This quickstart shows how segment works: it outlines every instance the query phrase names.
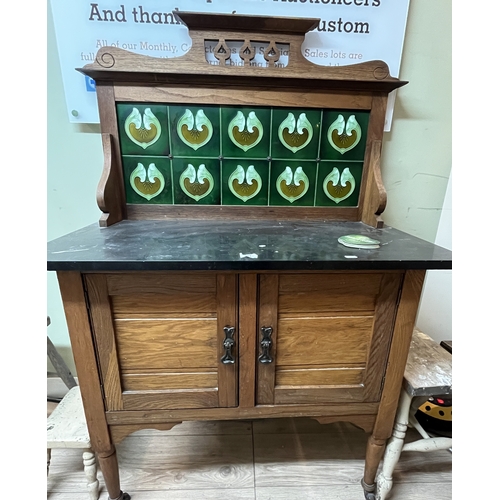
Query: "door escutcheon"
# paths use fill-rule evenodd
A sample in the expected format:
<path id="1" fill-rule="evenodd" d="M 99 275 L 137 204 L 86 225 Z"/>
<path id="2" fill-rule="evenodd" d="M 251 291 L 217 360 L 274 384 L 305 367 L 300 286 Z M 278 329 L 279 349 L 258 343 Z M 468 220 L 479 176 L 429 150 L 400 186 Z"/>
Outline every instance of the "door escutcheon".
<path id="1" fill-rule="evenodd" d="M 270 355 L 270 351 L 272 344 L 271 335 L 273 331 L 273 327 L 265 327 L 265 326 L 261 328 L 262 338 L 260 344 L 262 348 L 262 354 L 258 357 L 259 362 L 264 364 L 269 363 L 273 361 Z"/>
<path id="2" fill-rule="evenodd" d="M 234 336 L 235 331 L 235 327 L 224 326 L 225 338 L 223 342 L 223 346 L 225 350 L 225 354 L 221 359 L 222 364 L 234 364 L 235 362 L 234 358 L 232 354 L 232 349 L 235 343 Z"/>

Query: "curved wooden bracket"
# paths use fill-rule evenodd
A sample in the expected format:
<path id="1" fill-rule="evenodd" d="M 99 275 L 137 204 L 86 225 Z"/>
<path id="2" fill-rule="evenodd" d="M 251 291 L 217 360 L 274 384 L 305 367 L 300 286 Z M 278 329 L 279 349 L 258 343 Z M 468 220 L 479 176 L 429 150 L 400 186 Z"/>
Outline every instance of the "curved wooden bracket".
<path id="1" fill-rule="evenodd" d="M 350 416 L 338 416 L 316 417 L 311 417 L 317 421 L 321 424 L 328 424 L 338 422 L 348 422 L 363 430 L 367 433 L 372 433 L 375 421 L 375 415 L 352 415 Z"/>
<path id="2" fill-rule="evenodd" d="M 106 227 L 125 219 L 124 206 L 124 197 L 123 190 L 118 173 L 118 167 L 115 157 L 113 141 L 111 134 L 107 133 L 102 133 L 102 139 L 104 158 L 104 162 L 102 174 L 97 189 L 97 204 L 103 213 L 98 224 L 102 227 Z"/>
<path id="3" fill-rule="evenodd" d="M 387 201 L 387 193 L 382 179 L 380 166 L 381 162 L 382 140 L 378 140 L 373 142 L 372 146 L 371 157 L 371 161 L 373 177 L 375 186 L 378 193 L 378 205 L 375 210 L 375 214 L 379 215 L 383 213 L 386 207 Z"/>
<path id="4" fill-rule="evenodd" d="M 107 213 L 109 212 L 106 202 L 106 189 L 112 171 L 113 155 L 111 134 L 102 134 L 102 139 L 104 158 L 103 170 L 101 176 L 97 189 L 97 203 L 101 211 Z"/>
<path id="5" fill-rule="evenodd" d="M 380 216 L 386 208 L 387 200 L 387 193 L 384 185 L 382 179 L 380 167 L 382 144 L 382 140 L 374 140 L 371 144 L 369 160 L 369 168 L 362 214 L 362 221 L 367 224 L 377 228 L 383 227 L 383 222 Z"/>
<path id="6" fill-rule="evenodd" d="M 110 426 L 110 432 L 112 439 L 113 445 L 119 444 L 126 437 L 131 434 L 140 430 L 147 429 L 155 429 L 160 431 L 164 431 L 169 430 L 182 422 L 173 422 L 161 424 L 160 423 L 156 424 L 152 423 L 144 424 L 116 425 Z"/>

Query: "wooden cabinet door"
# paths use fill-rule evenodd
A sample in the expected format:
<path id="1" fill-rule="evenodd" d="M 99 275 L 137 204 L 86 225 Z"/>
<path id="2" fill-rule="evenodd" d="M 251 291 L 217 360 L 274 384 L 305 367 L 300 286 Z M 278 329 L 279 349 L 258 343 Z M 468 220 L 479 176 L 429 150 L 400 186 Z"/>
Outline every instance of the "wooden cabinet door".
<path id="1" fill-rule="evenodd" d="M 229 407 L 237 405 L 238 334 L 237 329 L 237 278 L 235 274 L 132 272 L 111 274 L 87 274 L 85 278 L 89 307 L 107 410 L 181 409 L 186 408 Z M 226 339 L 227 351 L 223 346 Z"/>
<path id="2" fill-rule="evenodd" d="M 259 299 L 257 379 L 257 404 L 308 404 L 346 402 L 374 402 L 379 400 L 392 333 L 402 273 L 365 273 L 333 272 L 317 274 L 269 274 L 259 276 Z"/>

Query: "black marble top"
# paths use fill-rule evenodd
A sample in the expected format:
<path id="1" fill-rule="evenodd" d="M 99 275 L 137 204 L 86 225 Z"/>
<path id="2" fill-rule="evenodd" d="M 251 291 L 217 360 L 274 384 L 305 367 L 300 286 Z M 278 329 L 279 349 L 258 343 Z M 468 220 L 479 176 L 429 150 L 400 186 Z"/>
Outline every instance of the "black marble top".
<path id="1" fill-rule="evenodd" d="M 48 270 L 108 271 L 157 270 L 334 270 L 451 269 L 451 251 L 392 228 L 375 229 L 360 222 L 298 221 L 245 221 L 183 220 L 167 221 L 151 220 L 133 221 L 125 220 L 107 228 L 100 228 L 97 223 L 73 232 L 48 243 Z M 369 236 L 382 242 L 380 248 L 371 250 L 347 248 L 337 241 L 341 235 L 360 234 Z"/>

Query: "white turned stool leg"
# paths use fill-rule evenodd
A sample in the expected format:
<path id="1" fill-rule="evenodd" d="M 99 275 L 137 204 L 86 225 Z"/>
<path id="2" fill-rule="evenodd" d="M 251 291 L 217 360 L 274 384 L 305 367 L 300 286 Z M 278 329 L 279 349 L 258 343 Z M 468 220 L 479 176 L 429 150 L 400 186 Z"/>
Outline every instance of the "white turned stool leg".
<path id="1" fill-rule="evenodd" d="M 423 438 L 414 442 L 405 444 L 402 451 L 417 451 L 424 452 L 448 449 L 452 453 L 452 438 L 442 437 L 431 437 L 423 428 L 416 418 L 412 411 L 409 417 L 409 424 L 419 432 L 422 437 Z"/>
<path id="2" fill-rule="evenodd" d="M 393 472 L 401 454 L 408 425 L 409 413 L 412 398 L 408 395 L 406 391 L 402 390 L 401 393 L 392 436 L 388 441 L 384 456 L 382 469 L 377 478 L 377 487 L 376 500 L 384 500 L 391 489 L 393 484 Z"/>
<path id="3" fill-rule="evenodd" d="M 91 500 L 98 500 L 99 492 L 99 483 L 97 479 L 97 467 L 95 454 L 90 450 L 84 450 L 83 455 L 84 470 L 87 480 L 87 486 Z"/>

